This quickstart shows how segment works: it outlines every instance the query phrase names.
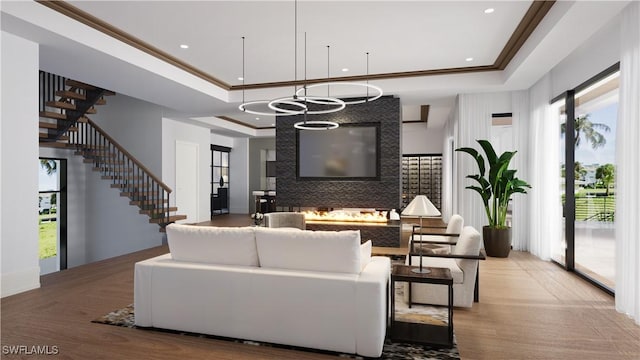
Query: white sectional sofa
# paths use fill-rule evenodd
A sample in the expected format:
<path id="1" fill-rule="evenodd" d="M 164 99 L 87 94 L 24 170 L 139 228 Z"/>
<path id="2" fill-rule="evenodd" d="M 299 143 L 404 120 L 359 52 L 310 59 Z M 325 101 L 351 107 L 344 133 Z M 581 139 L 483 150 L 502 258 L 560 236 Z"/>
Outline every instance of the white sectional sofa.
<path id="1" fill-rule="evenodd" d="M 170 329 L 355 354 L 370 357 L 380 357 L 384 343 L 388 311 L 388 291 L 390 272 L 390 260 L 385 257 L 371 257 L 371 241 L 361 244 L 359 231 L 343 231 L 337 232 L 253 227 L 233 228 L 189 226 L 173 224 L 166 227 L 170 253 L 135 264 L 135 322 L 138 326 Z"/>

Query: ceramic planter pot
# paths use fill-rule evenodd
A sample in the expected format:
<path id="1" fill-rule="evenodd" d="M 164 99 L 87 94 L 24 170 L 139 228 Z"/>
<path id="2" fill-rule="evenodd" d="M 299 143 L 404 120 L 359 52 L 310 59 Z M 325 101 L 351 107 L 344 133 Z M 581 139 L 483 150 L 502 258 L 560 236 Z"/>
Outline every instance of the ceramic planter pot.
<path id="1" fill-rule="evenodd" d="M 487 256 L 504 258 L 508 256 L 511 249 L 511 228 L 492 228 L 484 225 L 483 230 L 483 237 L 484 245 Z"/>

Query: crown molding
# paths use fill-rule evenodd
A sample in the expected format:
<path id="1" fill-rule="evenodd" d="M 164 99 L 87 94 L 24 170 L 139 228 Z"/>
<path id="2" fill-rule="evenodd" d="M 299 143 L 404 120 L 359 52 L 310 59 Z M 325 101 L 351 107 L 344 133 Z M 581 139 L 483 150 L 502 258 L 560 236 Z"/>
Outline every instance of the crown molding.
<path id="1" fill-rule="evenodd" d="M 114 38 L 205 80 L 228 91 L 259 89 L 301 85 L 319 83 L 330 81 L 347 81 L 351 82 L 358 81 L 392 79 L 399 78 L 457 74 L 504 70 L 552 7 L 556 1 L 533 1 L 501 52 L 492 65 L 420 70 L 414 71 L 384 73 L 354 76 L 312 79 L 293 81 L 286 81 L 236 85 L 231 85 L 171 55 L 148 43 L 64 1 L 36 0 L 41 4 Z"/>

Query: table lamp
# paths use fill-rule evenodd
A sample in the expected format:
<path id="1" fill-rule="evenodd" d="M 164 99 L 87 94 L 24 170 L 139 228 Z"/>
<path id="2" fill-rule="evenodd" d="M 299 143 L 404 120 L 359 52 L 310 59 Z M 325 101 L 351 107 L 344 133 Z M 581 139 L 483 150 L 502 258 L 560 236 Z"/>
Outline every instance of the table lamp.
<path id="1" fill-rule="evenodd" d="M 407 206 L 401 213 L 404 216 L 417 216 L 420 220 L 420 233 L 422 233 L 422 217 L 432 217 L 441 216 L 440 212 L 430 201 L 425 195 L 417 195 Z M 431 271 L 428 269 L 423 269 L 422 252 L 422 242 L 420 242 L 419 253 L 420 259 L 419 264 L 419 268 L 412 269 L 413 272 L 425 274 Z M 422 237 L 419 238 L 422 241 Z M 411 240 L 415 242 L 415 239 Z M 410 252 L 408 256 L 411 256 Z"/>

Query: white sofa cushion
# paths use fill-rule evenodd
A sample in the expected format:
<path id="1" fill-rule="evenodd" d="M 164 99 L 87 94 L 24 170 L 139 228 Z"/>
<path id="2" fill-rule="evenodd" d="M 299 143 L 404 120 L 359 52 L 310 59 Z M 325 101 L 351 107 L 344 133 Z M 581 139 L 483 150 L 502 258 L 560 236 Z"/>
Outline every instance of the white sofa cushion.
<path id="1" fill-rule="evenodd" d="M 423 257 L 423 267 L 429 267 L 448 268 L 450 269 L 454 284 L 459 284 L 463 283 L 464 279 L 464 273 L 462 269 L 456 263 L 455 259 L 449 258 L 427 257 Z M 411 266 L 419 266 L 420 258 L 419 256 L 411 256 Z M 406 262 L 408 263 L 408 258 Z"/>
<path id="2" fill-rule="evenodd" d="M 188 261 L 214 264 L 229 265 L 259 266 L 259 263 L 253 227 L 220 227 L 171 224 L 166 227 L 167 239 L 172 258 L 179 261 Z"/>
<path id="3" fill-rule="evenodd" d="M 356 230 L 338 231 L 285 231 L 268 228 L 255 228 L 256 242 L 259 255 L 260 266 L 273 268 L 359 274 L 361 269 L 360 231 Z"/>
<path id="4" fill-rule="evenodd" d="M 361 256 L 361 271 L 364 269 L 371 260 L 372 245 L 372 241 L 368 240 L 360 246 Z"/>

